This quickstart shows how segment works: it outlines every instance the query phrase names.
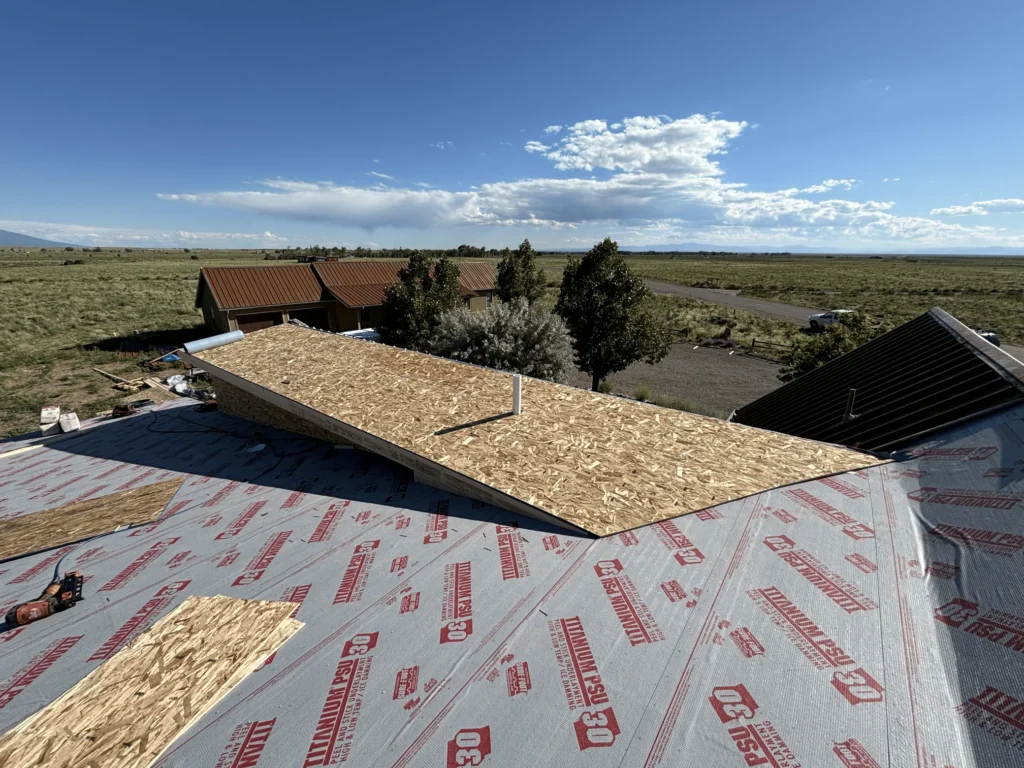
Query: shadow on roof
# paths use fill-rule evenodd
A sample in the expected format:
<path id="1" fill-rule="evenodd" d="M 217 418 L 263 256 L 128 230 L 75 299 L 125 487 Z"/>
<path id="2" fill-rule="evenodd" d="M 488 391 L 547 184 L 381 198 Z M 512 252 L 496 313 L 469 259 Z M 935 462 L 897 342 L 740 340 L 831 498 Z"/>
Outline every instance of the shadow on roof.
<path id="1" fill-rule="evenodd" d="M 412 472 L 381 457 L 354 449 L 337 449 L 327 443 L 217 412 L 201 412 L 197 404 L 168 408 L 108 423 L 82 433 L 80 437 L 51 445 L 53 450 L 205 477 L 424 512 L 435 512 L 438 500 L 449 500 L 449 516 L 486 521 L 515 519 L 520 528 L 564 535 L 567 531 L 533 519 L 524 517 L 413 482 Z"/>

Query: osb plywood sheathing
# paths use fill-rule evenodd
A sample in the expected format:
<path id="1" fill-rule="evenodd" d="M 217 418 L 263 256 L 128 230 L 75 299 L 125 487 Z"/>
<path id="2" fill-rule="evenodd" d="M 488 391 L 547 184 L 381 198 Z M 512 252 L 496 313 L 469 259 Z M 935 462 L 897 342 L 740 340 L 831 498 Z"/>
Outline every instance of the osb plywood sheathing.
<path id="1" fill-rule="evenodd" d="M 174 479 L 17 517 L 0 522 L 0 561 L 81 540 L 125 526 L 148 523 L 157 518 L 180 487 L 185 478 Z"/>
<path id="2" fill-rule="evenodd" d="M 295 606 L 290 603 L 193 596 L 48 706 L 27 719 L 0 738 L 0 768 L 43 766 L 50 768 L 148 768 L 173 741 L 197 721 L 304 625 L 289 617 Z"/>

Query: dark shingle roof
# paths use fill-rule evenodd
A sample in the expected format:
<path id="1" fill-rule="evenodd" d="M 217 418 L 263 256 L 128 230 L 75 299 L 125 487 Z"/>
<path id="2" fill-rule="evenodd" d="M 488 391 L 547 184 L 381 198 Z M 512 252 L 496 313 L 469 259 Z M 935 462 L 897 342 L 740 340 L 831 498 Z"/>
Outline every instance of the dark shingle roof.
<path id="1" fill-rule="evenodd" d="M 984 340 L 945 311 L 936 308 L 739 409 L 732 418 L 739 423 L 831 443 L 841 444 L 866 450 L 893 450 L 914 438 L 995 409 L 1024 401 L 1024 364 Z M 855 391 L 852 411 L 854 418 L 844 420 L 851 388 Z"/>

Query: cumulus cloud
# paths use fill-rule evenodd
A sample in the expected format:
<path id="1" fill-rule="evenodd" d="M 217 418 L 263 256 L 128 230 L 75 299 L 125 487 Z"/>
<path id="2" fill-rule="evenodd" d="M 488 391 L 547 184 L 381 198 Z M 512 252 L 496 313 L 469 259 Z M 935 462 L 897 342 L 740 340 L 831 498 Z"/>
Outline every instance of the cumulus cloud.
<path id="1" fill-rule="evenodd" d="M 562 130 L 563 126 L 555 124 L 557 125 L 550 125 L 544 128 L 544 132 L 550 134 L 558 133 Z"/>
<path id="2" fill-rule="evenodd" d="M 442 150 L 454 147 L 453 141 L 439 141 L 429 145 Z"/>
<path id="3" fill-rule="evenodd" d="M 711 156 L 725 154 L 728 141 L 740 135 L 746 124 L 698 115 L 675 120 L 664 117 L 633 117 L 623 120 L 618 128 L 610 127 L 602 120 L 588 120 L 576 123 L 567 128 L 567 135 L 545 153 L 558 170 L 580 170 L 591 171 L 597 168 L 612 171 L 662 173 L 677 176 L 714 176 L 723 173 Z"/>
<path id="4" fill-rule="evenodd" d="M 103 227 L 63 223 L 32 221 L 0 220 L 0 228 L 54 241 L 93 246 L 179 247 L 196 246 L 223 247 L 263 245 L 270 248 L 288 242 L 288 238 L 276 235 L 269 231 L 256 233 L 175 230 L 177 231 L 129 228 Z"/>
<path id="5" fill-rule="evenodd" d="M 562 137 L 550 144 L 530 140 L 523 149 L 545 158 L 566 175 L 480 183 L 461 191 L 436 189 L 422 182 L 410 188 L 376 185 L 367 187 L 271 178 L 258 183 L 259 188 L 159 195 L 162 199 L 237 210 L 294 220 L 322 222 L 371 230 L 385 227 L 421 229 L 448 226 L 531 226 L 564 230 L 645 233 L 653 239 L 634 242 L 677 242 L 694 239 L 727 243 L 732 238 L 747 238 L 746 242 L 845 242 L 857 245 L 882 242 L 923 245 L 1024 242 L 1022 238 L 984 227 L 967 227 L 922 217 L 899 217 L 892 201 L 836 199 L 836 193 L 852 191 L 857 180 L 829 178 L 810 187 L 760 191 L 726 179 L 719 163 L 731 141 L 742 135 L 747 123 L 700 115 L 677 119 L 662 115 L 629 117 L 613 124 L 601 119 L 585 120 L 563 128 Z M 1017 203 L 1024 201 L 987 201 L 976 206 Z"/>
<path id="6" fill-rule="evenodd" d="M 968 205 L 958 205 L 932 209 L 930 213 L 934 215 L 987 215 L 991 213 L 1015 213 L 1024 212 L 1024 199 L 997 199 L 974 202 Z"/>

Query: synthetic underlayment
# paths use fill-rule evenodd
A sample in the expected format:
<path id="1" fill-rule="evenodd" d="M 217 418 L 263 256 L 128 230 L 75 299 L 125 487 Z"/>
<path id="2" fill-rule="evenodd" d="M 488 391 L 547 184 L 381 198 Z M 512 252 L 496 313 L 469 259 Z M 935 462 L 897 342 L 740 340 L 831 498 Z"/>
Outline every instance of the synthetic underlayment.
<path id="1" fill-rule="evenodd" d="M 880 463 L 870 455 L 842 448 L 534 379 L 523 382 L 523 414 L 511 416 L 512 378 L 511 374 L 291 325 L 282 325 L 245 336 L 244 340 L 195 355 L 216 376 L 219 369 L 415 454 L 595 534 L 616 533 L 787 484 Z"/>
<path id="2" fill-rule="evenodd" d="M 6 730 L 62 693 L 191 594 L 293 601 L 303 629 L 178 740 L 158 763 L 164 766 L 554 766 L 903 766 L 974 768 L 1024 766 L 1024 600 L 1020 587 L 1024 542 L 1024 408 L 1002 413 L 930 440 L 914 459 L 778 490 L 604 539 L 586 539 L 411 482 L 406 472 L 376 457 L 298 438 L 216 413 L 200 413 L 186 401 L 86 431 L 80 438 L 0 460 L 0 515 L 35 511 L 39 489 L 57 488 L 67 502 L 102 484 L 104 493 L 184 473 L 186 481 L 159 523 L 81 545 L 64 563 L 86 574 L 85 601 L 61 614 L 0 636 L 0 731 Z M 0 609 L 40 592 L 61 550 L 0 566 Z"/>

